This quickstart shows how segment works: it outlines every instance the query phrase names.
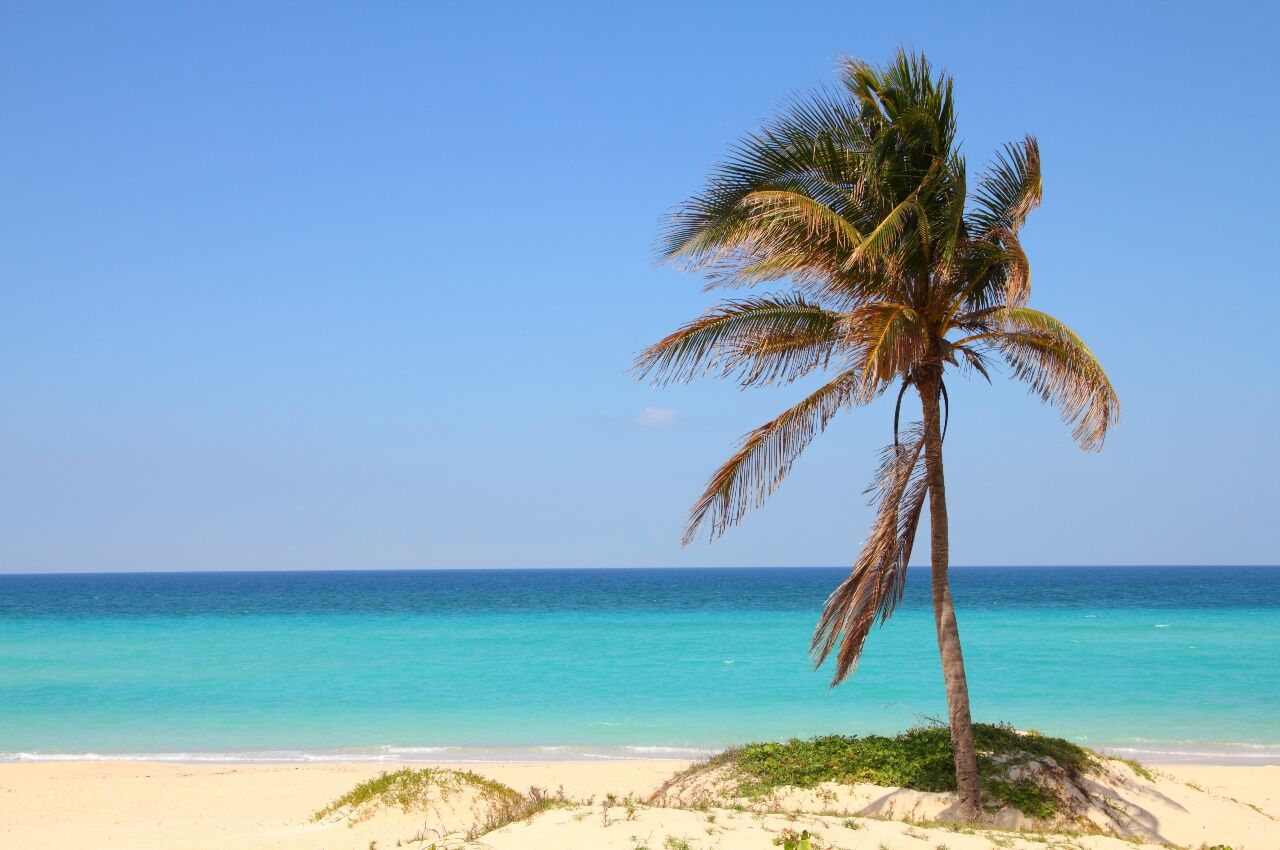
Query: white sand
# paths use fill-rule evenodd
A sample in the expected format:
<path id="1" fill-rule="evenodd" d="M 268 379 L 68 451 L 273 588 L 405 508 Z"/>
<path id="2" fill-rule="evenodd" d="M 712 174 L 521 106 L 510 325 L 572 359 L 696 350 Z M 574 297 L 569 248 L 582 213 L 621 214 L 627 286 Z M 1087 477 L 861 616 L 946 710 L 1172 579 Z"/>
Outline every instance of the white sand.
<path id="1" fill-rule="evenodd" d="M 413 824 L 397 813 L 351 826 L 343 822 L 313 823 L 311 814 L 362 781 L 397 766 L 384 764 L 296 765 L 188 765 L 100 761 L 0 765 L 0 849 L 11 850 L 368 850 L 372 840 L 380 850 L 408 844 Z M 922 828 L 894 821 L 863 818 L 762 815 L 729 811 L 699 811 L 638 807 L 631 815 L 619 804 L 605 811 L 600 802 L 606 794 L 645 796 L 686 763 L 674 761 L 603 761 L 462 765 L 522 791 L 533 785 L 563 791 L 572 798 L 595 797 L 594 805 L 550 811 L 484 836 L 479 845 L 500 850 L 613 850 L 664 850 L 668 838 L 685 840 L 695 850 L 769 850 L 780 829 L 815 829 L 831 845 L 849 850 L 930 850 L 944 844 L 949 850 L 992 850 L 996 847 L 1044 849 L 1047 844 L 1010 834 L 956 832 L 943 827 Z M 1166 840 L 1185 846 L 1228 844 L 1236 850 L 1280 850 L 1280 767 L 1178 765 L 1159 768 L 1164 777 L 1144 804 Z M 1092 836 L 1071 839 L 1073 846 L 1093 850 L 1133 850 L 1133 842 Z"/>

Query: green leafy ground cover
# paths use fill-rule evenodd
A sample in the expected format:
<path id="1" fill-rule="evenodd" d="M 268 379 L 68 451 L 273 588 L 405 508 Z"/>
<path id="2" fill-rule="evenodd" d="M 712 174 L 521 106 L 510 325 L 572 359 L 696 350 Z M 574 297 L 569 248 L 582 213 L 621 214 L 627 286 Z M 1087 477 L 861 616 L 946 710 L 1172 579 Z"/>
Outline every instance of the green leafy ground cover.
<path id="1" fill-rule="evenodd" d="M 776 743 L 754 743 L 720 753 L 699 769 L 732 765 L 745 779 L 739 790 L 745 797 L 756 797 L 785 786 L 812 788 L 824 782 L 847 784 L 857 782 L 935 792 L 955 791 L 954 760 L 949 730 L 942 726 L 912 728 L 896 736 L 827 736 Z M 976 724 L 974 728 L 981 782 L 991 804 L 1012 806 L 1031 817 L 1051 817 L 1058 809 L 1057 795 L 1029 777 L 1011 777 L 1014 768 L 1050 760 L 1073 777 L 1087 771 L 1098 759 L 1094 753 L 1068 741 L 1031 732 L 1022 733 L 1006 725 Z"/>

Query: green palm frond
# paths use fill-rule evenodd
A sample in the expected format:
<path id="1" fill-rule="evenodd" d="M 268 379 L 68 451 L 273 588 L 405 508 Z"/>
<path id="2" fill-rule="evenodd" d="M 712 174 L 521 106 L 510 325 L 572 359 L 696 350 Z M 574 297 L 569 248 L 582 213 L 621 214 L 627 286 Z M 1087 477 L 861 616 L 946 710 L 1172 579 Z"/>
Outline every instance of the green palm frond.
<path id="1" fill-rule="evenodd" d="M 945 75 L 934 76 L 931 64 L 924 55 L 899 50 L 889 64 L 880 70 L 858 60 L 846 58 L 842 70 L 842 80 L 846 89 L 861 108 L 866 122 L 879 137 L 887 136 L 896 144 L 914 145 L 919 140 L 921 127 L 925 129 L 924 137 L 932 146 L 933 152 L 949 151 L 954 144 L 956 127 L 951 79 Z"/>
<path id="2" fill-rule="evenodd" d="M 1031 211 L 1039 205 L 1042 199 L 1042 188 L 1039 147 L 1036 139 L 1028 134 L 1021 144 L 1006 144 L 981 177 L 974 199 L 974 208 L 971 214 L 972 228 L 976 234 L 992 235 L 1002 230 L 1019 231 Z"/>
<path id="3" fill-rule="evenodd" d="M 1031 295 L 1031 273 L 1029 260 L 1016 233 L 1004 229 L 991 238 L 969 239 L 964 245 L 964 258 L 957 266 L 958 274 L 941 283 L 942 302 L 948 304 L 945 314 L 949 317 L 962 313 L 1007 306 L 1022 306 Z"/>
<path id="4" fill-rule="evenodd" d="M 658 247 L 659 255 L 666 259 L 681 259 L 694 270 L 759 241 L 762 236 L 753 222 L 753 211 L 745 199 L 757 192 L 789 191 L 838 211 L 848 202 L 858 171 L 858 125 L 855 116 L 847 114 L 847 104 L 821 91 L 805 99 L 794 101 L 782 115 L 738 144 L 724 163 L 714 169 L 706 189 L 688 201 L 672 215 Z"/>
<path id="5" fill-rule="evenodd" d="M 946 183 L 941 192 L 942 208 L 939 215 L 941 234 L 938 243 L 937 259 L 942 268 L 946 270 L 948 279 L 954 276 L 953 267 L 957 260 L 956 254 L 958 247 L 963 245 L 967 234 L 964 221 L 965 205 L 967 197 L 967 172 L 964 158 L 955 152 L 952 156 L 945 173 Z"/>
<path id="6" fill-rule="evenodd" d="M 873 263 L 886 258 L 897 244 L 911 214 L 915 211 L 917 196 L 913 193 L 897 203 L 864 238 L 849 255 L 842 265 L 843 270 L 852 269 L 860 263 Z"/>
<path id="7" fill-rule="evenodd" d="M 658 252 L 663 258 L 680 260 L 689 268 L 708 271 L 720 286 L 791 276 L 801 280 L 807 291 L 829 295 L 852 293 L 855 298 L 893 297 L 894 274 L 876 274 L 876 267 L 928 266 L 931 238 L 920 234 L 934 228 L 929 206 L 944 186 L 964 185 L 948 166 L 963 166 L 953 151 L 955 124 L 950 81 L 934 79 L 924 57 L 903 53 L 883 73 L 854 62 L 844 69 L 845 95 L 822 91 L 791 103 L 782 115 L 738 144 L 727 161 L 714 170 L 705 190 L 688 201 L 670 219 Z M 943 234 L 956 232 L 953 215 L 939 220 Z"/>
<path id="8" fill-rule="evenodd" d="M 1019 233 L 1027 217 L 1042 201 L 1042 186 L 1038 142 L 1028 135 L 1020 145 L 1009 144 L 999 153 L 979 180 L 966 221 L 972 239 L 963 290 L 953 299 L 954 309 L 974 309 L 1001 304 L 1016 306 L 1024 304 L 1030 295 L 1030 265 L 1020 241 Z"/>

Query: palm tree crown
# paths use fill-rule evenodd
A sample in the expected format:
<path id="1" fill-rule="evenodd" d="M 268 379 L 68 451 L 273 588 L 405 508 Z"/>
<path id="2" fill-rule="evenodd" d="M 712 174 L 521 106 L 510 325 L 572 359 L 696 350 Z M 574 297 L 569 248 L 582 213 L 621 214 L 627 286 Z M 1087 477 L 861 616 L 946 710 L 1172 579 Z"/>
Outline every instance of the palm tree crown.
<path id="1" fill-rule="evenodd" d="M 1118 399 L 1104 371 L 1083 341 L 1059 320 L 1026 306 L 1032 279 L 1019 234 L 1028 215 L 1041 201 L 1040 155 L 1034 137 L 1004 147 L 969 190 L 964 159 L 958 150 L 951 78 L 932 73 L 926 58 L 901 52 L 882 70 L 852 59 L 842 60 L 839 88 L 796 100 L 778 117 L 738 143 L 704 188 L 673 214 L 660 246 L 661 256 L 708 274 L 708 289 L 786 280 L 790 291 L 726 300 L 641 353 L 636 370 L 661 384 L 713 373 L 752 387 L 784 383 L 821 371 L 830 378 L 800 402 L 745 436 L 737 452 L 716 471 L 688 516 L 685 543 L 704 528 L 717 537 L 777 488 L 798 456 L 837 412 L 872 401 L 891 387 L 916 387 L 923 397 L 941 391 L 944 370 L 952 368 L 989 378 L 992 361 L 1000 358 L 1033 393 L 1058 407 L 1082 449 L 1096 451 L 1119 416 Z M 925 427 L 915 426 L 887 452 L 875 490 L 880 512 L 851 576 L 830 599 L 811 646 L 819 664 L 838 646 L 835 684 L 850 674 L 874 619 L 887 617 L 901 596 L 907 561 L 929 487 L 924 468 Z"/>

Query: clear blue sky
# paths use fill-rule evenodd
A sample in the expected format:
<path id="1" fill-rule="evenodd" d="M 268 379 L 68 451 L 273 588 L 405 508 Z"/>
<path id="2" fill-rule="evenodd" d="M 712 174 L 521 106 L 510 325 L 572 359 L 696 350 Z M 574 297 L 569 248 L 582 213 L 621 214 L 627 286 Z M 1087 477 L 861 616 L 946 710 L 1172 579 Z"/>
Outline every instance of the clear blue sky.
<path id="1" fill-rule="evenodd" d="M 0 571 L 203 569 L 845 564 L 853 558 L 871 517 L 861 492 L 890 433 L 891 400 L 852 413 L 815 444 L 771 503 L 715 545 L 677 546 L 684 509 L 737 439 L 803 390 L 741 392 L 711 381 L 665 391 L 635 384 L 626 372 L 634 352 L 708 304 L 697 279 L 650 263 L 660 216 L 693 190 L 732 141 L 764 120 L 788 94 L 829 82 L 840 52 L 880 63 L 900 44 L 922 50 L 956 76 L 964 150 L 974 168 L 1001 142 L 1036 133 L 1044 154 L 1045 202 L 1025 232 L 1036 284 L 1032 303 L 1072 323 L 1106 363 L 1123 401 L 1123 423 L 1100 456 L 1079 453 L 1055 415 L 1013 384 L 955 386 L 948 453 L 954 563 L 986 564 L 1277 563 L 1280 402 L 1272 333 L 1278 309 L 1277 7 L 1273 4 L 749 4 L 160 3 L 4 3 L 0 24 Z"/>

